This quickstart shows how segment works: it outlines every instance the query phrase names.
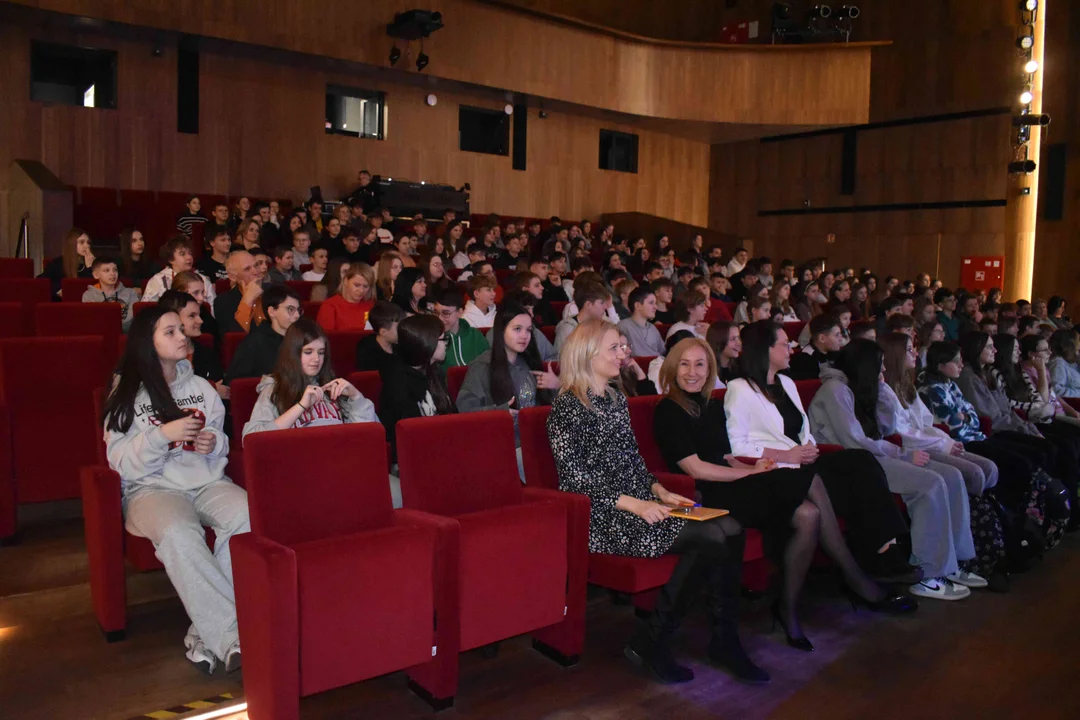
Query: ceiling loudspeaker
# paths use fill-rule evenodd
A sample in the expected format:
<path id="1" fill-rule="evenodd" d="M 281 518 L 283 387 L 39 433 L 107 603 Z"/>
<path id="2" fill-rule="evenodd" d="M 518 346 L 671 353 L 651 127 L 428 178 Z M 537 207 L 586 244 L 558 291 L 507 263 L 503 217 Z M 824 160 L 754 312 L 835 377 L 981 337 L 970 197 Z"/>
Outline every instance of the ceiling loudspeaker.
<path id="1" fill-rule="evenodd" d="M 395 14 L 394 21 L 387 25 L 387 34 L 391 37 L 408 41 L 426 38 L 436 31 L 444 27 L 441 13 L 437 11 L 419 10 L 410 10 L 405 12 Z"/>

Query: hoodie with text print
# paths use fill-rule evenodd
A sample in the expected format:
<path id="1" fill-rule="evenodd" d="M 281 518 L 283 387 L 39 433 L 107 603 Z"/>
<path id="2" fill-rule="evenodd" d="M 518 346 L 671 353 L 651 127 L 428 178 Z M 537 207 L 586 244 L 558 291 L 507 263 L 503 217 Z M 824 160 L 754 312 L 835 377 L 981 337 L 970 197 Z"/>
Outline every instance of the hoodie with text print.
<path id="1" fill-rule="evenodd" d="M 176 377 L 168 388 L 181 411 L 192 412 L 205 420 L 204 430 L 214 433 L 216 441 L 214 450 L 206 456 L 195 452 L 194 445 L 170 442 L 165 436 L 158 418 L 154 415 L 146 388 L 141 387 L 136 397 L 133 421 L 127 433 L 105 430 L 106 452 L 110 467 L 121 476 L 125 498 L 140 489 L 147 488 L 188 492 L 197 490 L 213 482 L 223 480 L 229 448 L 228 439 L 223 431 L 225 410 L 217 391 L 208 381 L 194 375 L 191 363 L 185 359 L 177 363 Z"/>
<path id="2" fill-rule="evenodd" d="M 325 398 L 303 413 L 294 424 L 293 428 L 302 428 L 349 423 L 380 422 L 374 408 L 373 402 L 362 395 L 353 400 L 343 396 L 339 398 L 336 404 Z M 256 388 L 259 394 L 250 419 L 245 423 L 241 437 L 246 438 L 250 433 L 278 430 L 275 421 L 280 415 L 271 398 L 275 385 L 272 376 L 268 375 L 262 378 Z"/>

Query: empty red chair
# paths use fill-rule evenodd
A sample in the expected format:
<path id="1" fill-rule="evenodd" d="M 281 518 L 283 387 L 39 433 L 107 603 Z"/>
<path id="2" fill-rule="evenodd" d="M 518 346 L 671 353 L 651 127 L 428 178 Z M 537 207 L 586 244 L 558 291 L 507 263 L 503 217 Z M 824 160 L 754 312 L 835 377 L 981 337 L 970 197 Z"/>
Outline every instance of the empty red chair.
<path id="1" fill-rule="evenodd" d="M 34 306 L 39 303 L 48 303 L 52 301 L 52 293 L 50 280 L 40 279 L 11 278 L 0 282 L 0 302 L 18 302 L 22 304 L 23 328 L 23 335 L 30 336 L 35 335 L 34 316 Z"/>
<path id="2" fill-rule="evenodd" d="M 305 302 L 310 300 L 311 292 L 314 287 L 320 283 L 313 281 L 286 281 L 286 286 L 296 291 L 299 296 L 301 301 Z"/>
<path id="3" fill-rule="evenodd" d="M 95 335 L 101 336 L 103 340 L 104 359 L 110 368 L 116 363 L 119 346 L 119 339 L 122 334 L 122 309 L 118 303 L 52 303 L 38 305 L 35 309 L 35 321 L 38 337 L 65 337 Z M 95 387 L 102 384 L 100 380 L 94 383 Z"/>
<path id="4" fill-rule="evenodd" d="M 380 375 L 378 371 L 360 371 L 351 373 L 346 377 L 350 383 L 359 390 L 362 395 L 374 404 L 376 413 L 378 413 L 379 408 L 382 384 Z"/>
<path id="5" fill-rule="evenodd" d="M 34 277 L 34 260 L 30 258 L 0 258 L 0 279 L 6 279 L 17 278 L 30 279 Z"/>
<path id="6" fill-rule="evenodd" d="M 380 423 L 367 423 L 253 434 L 246 450 L 253 481 L 248 488 L 252 533 L 234 536 L 231 543 L 239 632 L 244 654 L 244 689 L 251 716 L 275 720 L 293 720 L 299 717 L 299 698 L 399 670 L 407 670 L 412 688 L 439 708 L 451 705 L 457 682 L 458 523 L 412 511 L 392 509 L 385 453 L 385 434 Z"/>
<path id="7" fill-rule="evenodd" d="M 5 338 L 22 337 L 26 335 L 26 323 L 23 316 L 23 304 L 16 302 L 0 302 L 0 338 Z"/>
<path id="8" fill-rule="evenodd" d="M 521 485 L 515 453 L 513 420 L 508 412 L 495 411 L 402 420 L 396 427 L 399 469 L 403 507 L 454 518 L 460 525 L 460 649 L 465 651 L 531 632 L 535 649 L 565 665 L 576 663 L 583 649 L 588 521 L 588 501 L 582 497 Z M 476 438 L 483 438 L 483 452 L 476 452 Z"/>
<path id="9" fill-rule="evenodd" d="M 75 278 L 63 278 L 61 281 L 61 300 L 64 302 L 81 302 L 85 290 L 97 282 L 93 277 L 77 277 Z"/>
<path id="10" fill-rule="evenodd" d="M 0 539 L 15 534 L 15 504 L 43 502 L 79 497 L 79 468 L 94 463 L 97 456 L 95 434 L 96 421 L 93 415 L 93 390 L 103 384 L 107 372 L 101 337 L 21 338 L 0 340 L 0 415 L 6 418 L 10 433 L 4 442 L 11 442 L 11 477 L 0 479 Z"/>
<path id="11" fill-rule="evenodd" d="M 447 374 L 447 387 L 450 398 L 455 404 L 458 395 L 463 383 L 468 370 L 468 366 L 456 366 L 448 369 Z"/>
<path id="12" fill-rule="evenodd" d="M 327 333 L 331 358 L 334 372 L 337 377 L 346 377 L 356 370 L 356 347 L 359 340 L 363 337 L 373 334 L 373 331 L 361 330 L 363 331 L 331 331 Z"/>

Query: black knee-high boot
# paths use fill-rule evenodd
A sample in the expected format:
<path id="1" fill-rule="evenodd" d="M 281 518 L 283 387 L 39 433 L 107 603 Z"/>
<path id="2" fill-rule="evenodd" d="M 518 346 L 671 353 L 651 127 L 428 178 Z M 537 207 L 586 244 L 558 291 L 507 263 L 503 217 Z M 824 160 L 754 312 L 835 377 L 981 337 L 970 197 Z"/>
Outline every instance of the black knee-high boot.
<path id="1" fill-rule="evenodd" d="M 708 609 L 711 626 L 711 637 L 708 647 L 708 658 L 715 664 L 727 670 L 738 680 L 755 685 L 770 682 L 769 674 L 754 663 L 743 648 L 738 633 L 742 565 L 741 561 L 743 536 L 738 536 L 738 547 L 730 547 L 732 560 L 722 563 L 713 564 L 709 569 L 708 586 Z"/>

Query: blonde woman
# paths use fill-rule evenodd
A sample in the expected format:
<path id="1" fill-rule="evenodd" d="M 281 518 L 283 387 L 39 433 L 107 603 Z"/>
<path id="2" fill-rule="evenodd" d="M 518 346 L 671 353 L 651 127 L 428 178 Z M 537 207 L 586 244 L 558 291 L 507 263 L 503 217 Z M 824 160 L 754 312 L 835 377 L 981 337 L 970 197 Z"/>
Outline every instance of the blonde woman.
<path id="1" fill-rule="evenodd" d="M 322 303 L 317 316 L 317 323 L 326 331 L 351 331 L 369 329 L 368 316 L 375 302 L 375 274 L 373 269 L 365 263 L 353 263 L 341 275 L 340 291 Z"/>
<path id="2" fill-rule="evenodd" d="M 379 257 L 375 274 L 377 299 L 389 301 L 393 297 L 396 278 L 401 272 L 404 266 L 400 255 L 393 251 L 385 251 Z"/>
<path id="3" fill-rule="evenodd" d="M 259 242 L 261 230 L 260 224 L 255 219 L 249 219 L 242 222 L 239 226 L 236 233 L 233 247 L 236 249 L 241 247 L 245 250 L 249 251 L 260 246 Z"/>
<path id="4" fill-rule="evenodd" d="M 662 683 L 691 682 L 694 671 L 675 662 L 667 643 L 703 586 L 708 589 L 712 636 L 708 649 L 708 658 L 745 682 L 767 683 L 769 675 L 754 664 L 742 647 L 737 632 L 741 563 L 745 538 L 740 524 L 728 515 L 705 522 L 691 522 L 670 516 L 670 507 L 693 504 L 693 500 L 668 491 L 645 469 L 630 422 L 626 397 L 610 386 L 618 376 L 625 352 L 615 325 L 603 320 L 589 320 L 578 325 L 561 350 L 560 392 L 553 404 L 547 427 L 562 490 L 586 495 L 591 499 L 589 548 L 594 552 L 634 557 L 655 557 L 672 552 L 681 556 L 671 578 L 660 591 L 653 614 L 641 623 L 623 652 L 633 663 L 644 666 Z"/>

